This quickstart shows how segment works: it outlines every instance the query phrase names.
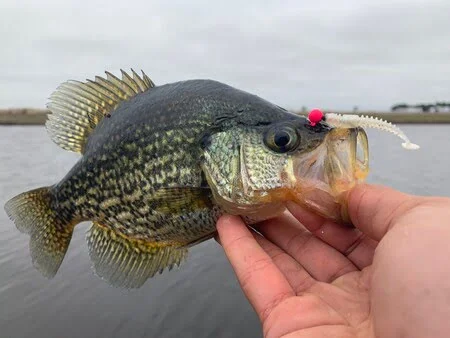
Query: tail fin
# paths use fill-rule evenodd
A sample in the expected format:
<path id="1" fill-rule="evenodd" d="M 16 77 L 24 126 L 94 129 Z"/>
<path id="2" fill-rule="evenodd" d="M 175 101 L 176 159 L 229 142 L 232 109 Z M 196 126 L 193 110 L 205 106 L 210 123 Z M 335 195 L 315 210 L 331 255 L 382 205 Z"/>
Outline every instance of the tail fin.
<path id="1" fill-rule="evenodd" d="M 56 273 L 63 260 L 72 236 L 74 226 L 73 222 L 63 219 L 52 208 L 52 196 L 48 187 L 44 187 L 23 193 L 9 200 L 5 205 L 5 210 L 8 215 L 14 222 L 17 228 L 22 232 L 30 234 L 30 252 L 33 264 L 45 277 L 52 278 Z"/>

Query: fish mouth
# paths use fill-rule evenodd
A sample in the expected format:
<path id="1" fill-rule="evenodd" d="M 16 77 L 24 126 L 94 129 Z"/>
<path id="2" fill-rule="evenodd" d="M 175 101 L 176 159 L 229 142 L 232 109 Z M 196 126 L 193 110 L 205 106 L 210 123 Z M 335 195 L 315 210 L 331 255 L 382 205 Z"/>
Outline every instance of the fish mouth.
<path id="1" fill-rule="evenodd" d="M 357 183 L 362 181 L 366 178 L 369 168 L 368 140 L 365 131 L 360 128 L 333 128 L 328 134 L 321 145 L 308 155 L 295 158 L 292 163 L 295 180 L 294 189 L 295 201 L 309 208 L 327 218 L 346 223 L 349 221 L 346 198 L 346 193 L 354 187 Z"/>
<path id="2" fill-rule="evenodd" d="M 368 173 L 368 141 L 367 136 L 364 130 L 360 128 L 356 128 L 344 129 L 340 128 L 338 129 L 333 129 L 327 137 L 327 147 L 328 157 L 325 163 L 325 174 L 332 190 L 337 195 L 352 188 L 356 183 L 365 179 Z"/>

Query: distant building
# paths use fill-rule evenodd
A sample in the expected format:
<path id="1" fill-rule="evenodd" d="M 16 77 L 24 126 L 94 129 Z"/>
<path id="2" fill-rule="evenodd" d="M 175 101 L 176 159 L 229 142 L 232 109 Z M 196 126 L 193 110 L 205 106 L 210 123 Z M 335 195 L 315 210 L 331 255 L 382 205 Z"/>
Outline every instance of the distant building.
<path id="1" fill-rule="evenodd" d="M 437 111 L 442 112 L 450 112 L 450 102 L 437 102 L 436 105 Z"/>
<path id="2" fill-rule="evenodd" d="M 391 112 L 397 112 L 420 113 L 429 113 L 446 112 L 450 112 L 450 102 L 437 102 L 434 104 L 421 104 L 409 105 L 405 103 L 396 104 L 391 107 Z"/>

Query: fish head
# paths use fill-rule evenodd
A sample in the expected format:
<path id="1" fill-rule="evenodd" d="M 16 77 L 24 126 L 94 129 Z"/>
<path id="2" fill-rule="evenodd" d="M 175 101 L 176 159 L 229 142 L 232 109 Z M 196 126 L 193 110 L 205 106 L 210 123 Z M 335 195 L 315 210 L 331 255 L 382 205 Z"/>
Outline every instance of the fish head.
<path id="1" fill-rule="evenodd" d="M 216 134 L 211 137 L 203 168 L 216 201 L 227 212 L 241 215 L 256 219 L 265 219 L 284 209 L 286 201 L 294 201 L 327 218 L 339 221 L 348 221 L 346 201 L 346 193 L 357 183 L 364 180 L 368 173 L 368 143 L 366 134 L 362 128 L 336 128 L 329 125 L 324 121 L 312 126 L 305 117 L 286 113 L 286 118 L 263 125 L 249 126 L 237 126 Z"/>

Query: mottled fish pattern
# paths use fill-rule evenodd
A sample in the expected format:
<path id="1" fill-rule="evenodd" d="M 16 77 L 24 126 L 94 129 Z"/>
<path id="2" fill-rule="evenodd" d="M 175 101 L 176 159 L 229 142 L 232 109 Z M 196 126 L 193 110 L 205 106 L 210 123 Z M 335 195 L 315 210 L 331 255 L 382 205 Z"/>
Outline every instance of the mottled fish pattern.
<path id="1" fill-rule="evenodd" d="M 113 285 L 128 288 L 138 287 L 155 274 L 180 263 L 186 257 L 187 247 L 214 236 L 216 220 L 224 212 L 214 199 L 202 166 L 205 162 L 205 151 L 211 147 L 217 154 L 209 157 L 210 165 L 216 157 L 217 169 L 211 168 L 210 177 L 221 170 L 220 166 L 228 166 L 226 170 L 234 170 L 224 154 L 227 150 L 239 152 L 239 145 L 234 146 L 232 133 L 224 142 L 211 144 L 211 139 L 232 128 L 261 128 L 283 119 L 295 119 L 285 110 L 258 97 L 212 80 L 192 80 L 157 86 L 144 74 L 140 76 L 133 71 L 132 76 L 122 71 L 122 80 L 107 72 L 107 79 L 99 77 L 85 82 L 69 81 L 61 85 L 52 96 L 49 105 L 50 113 L 47 128 L 52 140 L 66 150 L 78 152 L 83 156 L 59 183 L 18 195 L 6 204 L 5 209 L 20 230 L 31 235 L 30 250 L 34 265 L 48 278 L 55 275 L 64 257 L 75 225 L 83 221 L 93 221 L 87 237 L 91 259 L 96 273 Z"/>

